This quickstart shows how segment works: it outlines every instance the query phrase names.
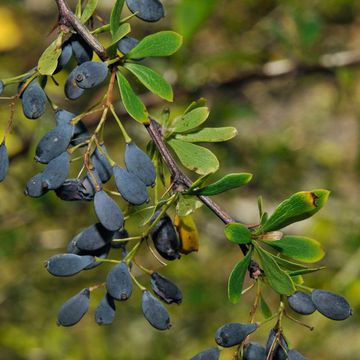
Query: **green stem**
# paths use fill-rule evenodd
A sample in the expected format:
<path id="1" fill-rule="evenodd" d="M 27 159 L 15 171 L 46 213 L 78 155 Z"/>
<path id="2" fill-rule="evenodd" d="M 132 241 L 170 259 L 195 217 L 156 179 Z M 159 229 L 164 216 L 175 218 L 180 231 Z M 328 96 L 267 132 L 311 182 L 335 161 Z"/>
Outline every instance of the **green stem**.
<path id="1" fill-rule="evenodd" d="M 136 236 L 134 237 L 130 237 L 122 239 L 113 239 L 112 242 L 119 243 L 130 241 L 140 240 L 143 238 L 140 236 Z"/>
<path id="2" fill-rule="evenodd" d="M 95 261 L 98 262 L 113 263 L 117 264 L 121 263 L 121 261 L 109 259 L 99 258 L 100 257 L 95 257 Z"/>
<path id="3" fill-rule="evenodd" d="M 142 286 L 131 272 L 130 273 L 130 274 L 132 278 L 132 279 L 137 286 L 138 286 L 141 291 L 145 291 L 147 290 L 146 287 Z"/>
<path id="4" fill-rule="evenodd" d="M 117 122 L 122 133 L 125 141 L 127 144 L 131 142 L 132 140 L 131 138 L 126 131 L 121 121 L 117 115 L 113 105 L 112 106 L 111 104 L 110 109 L 114 117 Z"/>

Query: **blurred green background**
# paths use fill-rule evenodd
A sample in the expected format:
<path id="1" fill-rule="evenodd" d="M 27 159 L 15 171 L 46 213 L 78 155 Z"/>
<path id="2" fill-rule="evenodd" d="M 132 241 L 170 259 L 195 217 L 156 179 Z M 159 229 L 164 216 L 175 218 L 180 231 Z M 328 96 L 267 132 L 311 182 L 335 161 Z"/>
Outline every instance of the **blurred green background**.
<path id="1" fill-rule="evenodd" d="M 359 142 L 360 84 L 360 2 L 355 0 L 300 1 L 272 0 L 164 0 L 168 17 L 156 24 L 146 24 L 136 19 L 132 20 L 133 33 L 140 38 L 157 30 L 173 28 L 184 35 L 185 41 L 182 51 L 169 59 L 151 60 L 152 66 L 174 84 L 175 104 L 170 106 L 175 114 L 183 110 L 189 102 L 200 97 L 207 97 L 212 111 L 208 126 L 235 126 L 240 133 L 233 141 L 211 147 L 222 162 L 218 176 L 235 171 L 251 171 L 255 178 L 248 187 L 215 198 L 233 216 L 249 223 L 258 222 L 256 196 L 263 195 L 266 209 L 271 210 L 292 192 L 322 187 L 333 191 L 326 207 L 312 219 L 289 227 L 286 232 L 312 237 L 321 241 L 328 253 L 322 263 L 328 270 L 307 276 L 307 285 L 343 293 L 354 307 L 354 316 L 345 322 L 334 322 L 316 314 L 302 320 L 316 327 L 313 332 L 288 321 L 285 328 L 290 344 L 311 359 L 360 359 L 360 324 L 358 312 L 360 305 L 359 261 L 360 217 L 359 187 L 360 171 Z M 14 131 L 7 141 L 12 158 L 10 174 L 0 188 L 0 360 L 26 359 L 33 360 L 82 359 L 163 360 L 188 359 L 197 352 L 214 345 L 214 332 L 223 322 L 246 321 L 252 300 L 251 292 L 237 305 L 229 305 L 226 294 L 228 274 L 241 256 L 239 250 L 224 239 L 222 224 L 205 208 L 195 215 L 201 236 L 200 253 L 183 256 L 181 260 L 170 264 L 162 273 L 175 280 L 184 292 L 183 305 L 169 307 L 173 324 L 172 330 L 164 333 L 151 329 L 141 314 L 138 290 L 130 302 L 118 304 L 116 321 L 111 327 L 98 327 L 93 320 L 94 310 L 103 295 L 102 289 L 92 294 L 90 311 L 78 325 L 72 328 L 57 328 L 55 321 L 57 311 L 63 302 L 82 288 L 102 282 L 110 268 L 107 264 L 69 279 L 52 278 L 42 266 L 49 256 L 63 252 L 67 243 L 80 229 L 96 219 L 90 203 L 63 203 L 52 194 L 36 200 L 24 197 L 23 190 L 27 180 L 42 168 L 32 160 L 36 142 L 53 124 L 53 114 L 49 108 L 42 120 L 28 121 L 17 106 Z M 0 79 L 19 75 L 35 65 L 39 56 L 53 37 L 50 33 L 57 20 L 56 5 L 50 0 L 2 0 L 0 6 Z M 64 71 L 56 76 L 60 88 L 49 82 L 48 92 L 57 104 L 79 113 L 100 96 L 102 88 L 74 103 L 64 100 L 62 87 L 68 73 Z M 112 156 L 120 161 L 124 145 L 114 122 L 108 122 L 106 132 L 106 143 Z M 147 140 L 144 129 L 128 120 L 125 126 L 141 146 L 145 147 Z M 143 98 L 151 113 L 158 114 L 165 104 L 155 97 L 145 94 Z M 8 102 L 0 101 L 1 130 L 5 128 L 10 111 Z M 114 0 L 99 1 L 98 14 L 106 20 Z M 264 343 L 271 325 L 267 324 L 254 335 L 255 340 Z M 159 267 L 154 259 L 144 255 L 147 266 Z M 268 291 L 269 302 L 274 310 L 278 300 Z M 233 350 L 223 352 L 221 359 L 231 359 Z M 130 226 L 130 233 L 136 235 L 136 223 Z M 88 118 L 91 127 L 97 118 Z M 5 94 L 10 95 L 16 88 L 10 88 Z M 329 70 L 329 64 L 341 65 Z M 148 278 L 140 277 L 147 284 Z"/>

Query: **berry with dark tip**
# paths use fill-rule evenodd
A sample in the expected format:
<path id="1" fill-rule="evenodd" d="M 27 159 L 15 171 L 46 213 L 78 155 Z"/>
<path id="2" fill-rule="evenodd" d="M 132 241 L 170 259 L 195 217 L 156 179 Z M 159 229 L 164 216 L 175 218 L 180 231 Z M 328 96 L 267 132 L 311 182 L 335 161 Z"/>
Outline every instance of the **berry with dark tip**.
<path id="1" fill-rule="evenodd" d="M 142 295 L 142 310 L 145 317 L 151 325 L 155 328 L 159 330 L 166 330 L 171 327 L 169 314 L 166 309 L 160 301 L 153 296 L 150 292 L 145 290 Z"/>
<path id="2" fill-rule="evenodd" d="M 220 352 L 218 348 L 211 348 L 209 349 L 208 349 L 199 353 L 190 359 L 191 360 L 218 360 L 220 355 Z"/>
<path id="3" fill-rule="evenodd" d="M 151 276 L 151 285 L 154 292 L 159 298 L 169 304 L 173 303 L 180 304 L 182 301 L 182 293 L 180 289 L 171 281 L 155 271 Z"/>
<path id="4" fill-rule="evenodd" d="M 296 291 L 295 293 L 288 297 L 288 302 L 291 309 L 300 314 L 304 315 L 308 315 L 313 313 L 316 309 L 316 308 L 312 300 L 310 295 L 306 293 L 300 291 Z"/>
<path id="5" fill-rule="evenodd" d="M 108 294 L 112 297 L 117 300 L 123 301 L 127 300 L 131 296 L 133 287 L 132 281 L 127 264 L 125 262 L 121 262 L 113 267 L 113 268 L 108 274 L 106 280 L 106 287 Z"/>
<path id="6" fill-rule="evenodd" d="M 218 345 L 225 347 L 230 347 L 241 344 L 246 337 L 257 329 L 258 325 L 254 323 L 252 324 L 228 323 L 219 328 L 216 332 L 215 336 L 215 340 Z"/>
<path id="7" fill-rule="evenodd" d="M 55 276 L 66 277 L 74 275 L 78 273 L 84 269 L 95 261 L 93 256 L 80 256 L 75 254 L 71 254 L 67 253 L 69 254 L 64 254 L 56 255 L 52 257 L 47 261 L 45 266 L 49 273 Z"/>
<path id="8" fill-rule="evenodd" d="M 70 155 L 66 152 L 64 152 L 49 162 L 49 163 L 44 170 L 42 174 L 42 183 L 44 188 L 50 190 L 54 190 L 60 187 L 64 183 L 67 178 L 69 173 L 70 159 Z"/>
<path id="9" fill-rule="evenodd" d="M 77 67 L 74 75 L 77 86 L 83 89 L 89 89 L 94 87 L 102 83 L 106 79 L 108 72 L 108 68 L 106 64 L 102 62 L 97 62 L 89 61 L 83 63 Z"/>
<path id="10" fill-rule="evenodd" d="M 314 290 L 311 295 L 311 298 L 317 310 L 323 315 L 333 320 L 338 320 L 338 321 L 347 319 L 348 317 L 352 315 L 352 310 L 347 300 L 343 297 L 337 294 L 328 291 L 322 290 Z"/>
<path id="11" fill-rule="evenodd" d="M 115 303 L 112 297 L 108 294 L 105 295 L 105 296 L 97 307 L 95 311 L 95 320 L 97 324 L 102 325 L 108 325 L 112 324 L 115 318 L 116 309 L 115 307 Z"/>
<path id="12" fill-rule="evenodd" d="M 65 326 L 65 327 L 72 326 L 79 322 L 88 310 L 89 306 L 90 291 L 86 288 L 65 302 L 61 307 L 58 313 L 57 320 L 58 325 Z"/>

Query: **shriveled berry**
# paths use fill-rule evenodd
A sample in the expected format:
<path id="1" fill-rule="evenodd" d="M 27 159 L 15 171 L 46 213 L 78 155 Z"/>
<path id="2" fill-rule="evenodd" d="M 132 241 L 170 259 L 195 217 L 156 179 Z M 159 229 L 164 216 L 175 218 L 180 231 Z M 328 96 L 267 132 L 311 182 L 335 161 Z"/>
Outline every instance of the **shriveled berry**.
<path id="1" fill-rule="evenodd" d="M 208 349 L 199 353 L 190 359 L 191 360 L 218 360 L 220 355 L 220 352 L 218 348 L 211 348 L 209 349 Z"/>
<path id="2" fill-rule="evenodd" d="M 333 320 L 338 320 L 338 321 L 347 319 L 352 314 L 352 310 L 347 300 L 343 297 L 337 294 L 328 291 L 322 290 L 314 290 L 311 295 L 311 298 L 317 310 L 323 315 Z"/>
<path id="3" fill-rule="evenodd" d="M 231 347 L 235 345 L 239 345 L 247 336 L 256 330 L 258 326 L 255 323 L 251 324 L 229 323 L 224 325 L 218 329 L 215 335 L 215 340 L 218 345 L 225 347 Z"/>
<path id="4" fill-rule="evenodd" d="M 99 220 L 104 227 L 110 231 L 114 231 L 118 230 L 123 227 L 124 222 L 124 218 L 122 213 L 120 209 L 114 200 L 104 191 L 100 190 L 95 194 L 94 201 L 94 206 L 96 214 Z"/>
<path id="5" fill-rule="evenodd" d="M 65 326 L 65 327 L 72 326 L 79 322 L 88 310 L 89 306 L 90 291 L 86 288 L 65 302 L 60 309 L 58 313 L 57 321 L 58 325 Z"/>
<path id="6" fill-rule="evenodd" d="M 130 11 L 135 14 L 136 12 L 136 16 L 142 20 L 148 22 L 155 22 L 160 20 L 164 15 L 164 9 L 162 3 L 158 0 L 126 0 L 127 5 Z"/>
<path id="7" fill-rule="evenodd" d="M 169 304 L 173 303 L 180 304 L 182 301 L 182 293 L 180 289 L 171 281 L 155 271 L 151 276 L 151 285 L 154 292 L 158 297 L 164 301 Z"/>
<path id="8" fill-rule="evenodd" d="M 115 318 L 115 316 L 116 310 L 114 301 L 112 297 L 108 294 L 105 295 L 105 296 L 97 307 L 95 311 L 95 320 L 97 324 L 102 325 L 108 325 L 112 324 Z"/>
<path id="9" fill-rule="evenodd" d="M 300 291 L 296 291 L 294 294 L 288 297 L 288 302 L 291 309 L 300 314 L 304 315 L 308 315 L 313 313 L 316 309 L 316 308 L 312 300 L 310 295 L 306 293 Z"/>
<path id="10" fill-rule="evenodd" d="M 114 266 L 112 270 L 108 274 L 106 280 L 106 285 L 107 291 L 114 299 L 123 301 L 128 299 L 131 296 L 133 287 L 132 281 L 127 264 L 124 262 L 122 262 Z"/>
<path id="11" fill-rule="evenodd" d="M 149 200 L 148 192 L 145 184 L 138 177 L 124 169 L 114 165 L 113 170 L 116 186 L 118 190 L 124 199 L 128 202 L 133 205 L 141 205 Z"/>
<path id="12" fill-rule="evenodd" d="M 148 291 L 143 291 L 142 298 L 142 310 L 145 317 L 151 325 L 155 328 L 159 330 L 166 330 L 171 327 L 169 314 L 166 309 L 161 302 L 157 299 Z"/>
<path id="13" fill-rule="evenodd" d="M 52 257 L 47 261 L 45 266 L 49 273 L 55 276 L 65 277 L 74 275 L 78 273 L 94 262 L 95 260 L 93 256 L 81 256 L 73 254 L 59 254 L 61 255 L 56 255 Z"/>
<path id="14" fill-rule="evenodd" d="M 56 195 L 61 199 L 65 201 L 79 201 L 83 200 L 85 201 L 89 201 L 93 200 L 93 195 L 88 193 L 83 185 L 82 180 L 80 179 L 67 179 L 60 187 L 55 190 Z"/>
<path id="15" fill-rule="evenodd" d="M 126 144 L 125 157 L 125 162 L 127 170 L 135 175 L 141 179 L 145 184 L 147 186 L 154 185 L 156 177 L 156 173 L 155 168 L 151 160 L 148 155 L 137 146 L 134 142 L 129 142 L 131 143 Z"/>
<path id="16" fill-rule="evenodd" d="M 250 342 L 244 346 L 244 350 L 243 357 L 244 360 L 266 360 L 266 352 L 265 348 L 256 342 Z"/>

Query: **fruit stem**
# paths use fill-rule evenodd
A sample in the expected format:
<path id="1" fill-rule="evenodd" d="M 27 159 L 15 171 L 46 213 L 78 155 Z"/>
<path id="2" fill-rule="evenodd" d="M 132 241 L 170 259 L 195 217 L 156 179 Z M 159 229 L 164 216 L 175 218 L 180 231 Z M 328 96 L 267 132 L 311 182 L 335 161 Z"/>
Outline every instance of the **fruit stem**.
<path id="1" fill-rule="evenodd" d="M 127 144 L 131 142 L 132 140 L 131 138 L 126 131 L 120 119 L 117 115 L 113 105 L 111 103 L 110 108 L 110 109 L 115 119 L 116 120 L 121 131 L 123 136 L 126 143 Z"/>
<path id="2" fill-rule="evenodd" d="M 145 287 L 139 283 L 135 276 L 130 272 L 130 275 L 135 284 L 138 286 L 141 291 L 145 291 L 147 290 L 146 287 Z"/>

